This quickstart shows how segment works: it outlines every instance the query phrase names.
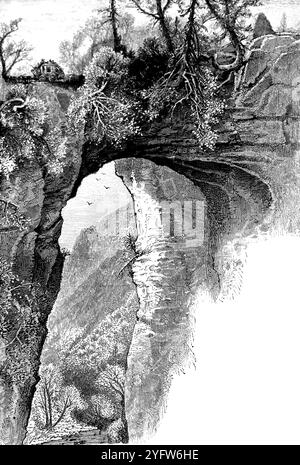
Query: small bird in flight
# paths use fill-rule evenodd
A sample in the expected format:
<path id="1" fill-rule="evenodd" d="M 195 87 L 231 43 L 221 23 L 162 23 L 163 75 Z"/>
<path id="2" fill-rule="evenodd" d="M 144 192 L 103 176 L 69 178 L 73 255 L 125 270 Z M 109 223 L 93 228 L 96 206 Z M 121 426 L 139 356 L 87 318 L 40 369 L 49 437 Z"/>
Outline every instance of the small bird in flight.
<path id="1" fill-rule="evenodd" d="M 104 184 L 105 189 L 109 189 L 110 187 L 109 186 L 105 186 Z"/>
<path id="2" fill-rule="evenodd" d="M 87 203 L 89 206 L 93 204 L 93 202 L 91 202 L 87 201 Z"/>

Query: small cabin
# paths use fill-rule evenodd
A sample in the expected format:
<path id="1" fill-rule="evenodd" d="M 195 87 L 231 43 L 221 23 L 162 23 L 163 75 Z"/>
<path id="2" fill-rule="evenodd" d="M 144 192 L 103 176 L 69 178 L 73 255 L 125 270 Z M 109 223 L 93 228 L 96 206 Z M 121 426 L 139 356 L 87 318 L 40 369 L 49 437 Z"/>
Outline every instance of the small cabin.
<path id="1" fill-rule="evenodd" d="M 33 76 L 38 80 L 43 80 L 52 82 L 55 81 L 61 80 L 65 78 L 65 75 L 63 70 L 54 60 L 50 60 L 46 61 L 45 60 L 41 60 L 41 62 L 32 69 Z"/>

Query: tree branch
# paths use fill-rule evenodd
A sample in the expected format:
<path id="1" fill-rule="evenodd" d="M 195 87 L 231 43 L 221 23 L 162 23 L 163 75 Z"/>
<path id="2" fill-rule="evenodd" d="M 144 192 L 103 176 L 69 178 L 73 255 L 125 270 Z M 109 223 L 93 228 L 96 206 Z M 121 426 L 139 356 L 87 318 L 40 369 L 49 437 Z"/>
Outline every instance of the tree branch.
<path id="1" fill-rule="evenodd" d="M 64 403 L 63 408 L 58 418 L 54 423 L 52 426 L 53 429 L 63 418 L 68 408 L 70 408 L 72 404 L 72 402 L 69 396 L 68 395 L 65 399 Z"/>
<path id="2" fill-rule="evenodd" d="M 217 58 L 217 54 L 214 55 L 214 63 L 217 68 L 221 70 L 231 71 L 236 70 L 243 64 L 244 54 L 244 48 L 238 36 L 236 29 L 236 22 L 237 16 L 235 17 L 229 9 L 229 5 L 226 0 L 225 1 L 225 11 L 223 16 L 219 10 L 218 10 L 213 0 L 205 0 L 205 2 L 210 11 L 215 17 L 219 22 L 224 29 L 228 34 L 230 38 L 232 44 L 235 49 L 236 53 L 236 58 L 232 63 L 228 64 L 222 64 L 218 63 Z"/>
<path id="3" fill-rule="evenodd" d="M 26 42 L 22 41 L 18 43 L 9 42 L 6 46 L 8 37 L 19 29 L 19 25 L 21 18 L 9 22 L 9 24 L 2 24 L 0 31 L 0 60 L 2 68 L 2 76 L 5 81 L 7 79 L 10 72 L 15 65 L 27 57 L 27 55 L 31 49 L 27 47 Z M 13 57 L 12 61 L 8 66 L 8 59 Z"/>
<path id="4" fill-rule="evenodd" d="M 131 0 L 134 4 L 138 10 L 144 14 L 154 18 L 154 19 L 158 20 L 159 18 L 157 14 L 151 12 L 146 10 L 141 6 L 139 1 L 137 0 Z"/>

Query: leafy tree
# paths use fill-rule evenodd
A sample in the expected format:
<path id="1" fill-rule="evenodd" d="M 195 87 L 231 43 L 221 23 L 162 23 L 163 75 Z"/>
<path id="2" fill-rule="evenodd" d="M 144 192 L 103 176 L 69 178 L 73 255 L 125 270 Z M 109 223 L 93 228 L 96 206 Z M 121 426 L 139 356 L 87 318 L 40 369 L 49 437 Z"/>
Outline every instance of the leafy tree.
<path id="1" fill-rule="evenodd" d="M 30 94 L 29 87 L 22 85 L 10 85 L 7 89 L 4 102 L 0 103 L 0 175 L 8 177 L 24 160 L 37 162 L 42 167 L 47 169 L 47 172 L 57 175 L 62 171 L 64 165 L 67 146 L 67 139 L 66 132 L 60 127 L 54 127 L 47 106 L 42 99 Z"/>
<path id="2" fill-rule="evenodd" d="M 169 64 L 169 54 L 164 46 L 157 37 L 145 38 L 142 46 L 137 51 L 134 58 L 130 62 L 128 71 L 130 84 L 133 91 L 143 91 L 144 89 L 148 89 L 167 72 Z"/>
<path id="3" fill-rule="evenodd" d="M 25 158 L 33 158 L 35 153 L 35 148 L 34 139 L 40 137 L 42 130 L 42 126 L 45 120 L 46 109 L 42 102 L 36 98 L 28 96 L 25 87 L 21 86 L 12 86 L 9 90 L 4 101 L 0 107 L 0 172 L 7 176 L 15 169 L 19 160 L 25 155 Z"/>
<path id="4" fill-rule="evenodd" d="M 20 212 L 17 206 L 13 203 L 9 201 L 0 200 L 0 220 L 1 224 L 0 231 L 2 232 L 6 231 L 21 230 L 26 230 L 28 225 L 28 221 Z"/>
<path id="5" fill-rule="evenodd" d="M 139 129 L 135 119 L 135 113 L 134 100 L 127 99 L 122 92 L 123 83 L 126 78 L 128 67 L 128 60 L 122 54 L 114 52 L 111 48 L 103 47 L 101 51 L 95 55 L 90 65 L 86 70 L 86 82 L 80 89 L 78 94 L 72 100 L 69 109 L 69 119 L 75 131 L 85 127 L 88 138 L 100 143 L 104 138 L 110 142 L 118 144 L 124 140 L 130 135 L 138 133 Z"/>

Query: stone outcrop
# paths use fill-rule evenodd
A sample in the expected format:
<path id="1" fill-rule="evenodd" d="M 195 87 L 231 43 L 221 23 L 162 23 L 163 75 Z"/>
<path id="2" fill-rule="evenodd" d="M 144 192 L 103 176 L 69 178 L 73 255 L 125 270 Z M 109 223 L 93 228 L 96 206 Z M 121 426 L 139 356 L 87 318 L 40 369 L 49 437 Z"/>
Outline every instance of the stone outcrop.
<path id="1" fill-rule="evenodd" d="M 259 13 L 256 20 L 253 33 L 253 39 L 255 39 L 259 37 L 264 36 L 271 34 L 275 34 L 275 33 L 271 25 L 271 24 L 267 18 L 264 13 Z"/>
<path id="2" fill-rule="evenodd" d="M 85 176 L 95 171 L 108 161 L 118 158 L 117 171 L 133 196 L 138 233 L 138 255 L 134 267 L 134 281 L 137 287 L 140 308 L 129 360 L 126 390 L 126 405 L 130 439 L 140 440 L 142 435 L 155 429 L 173 372 L 187 355 L 190 339 L 191 317 L 190 311 L 195 294 L 206 288 L 216 299 L 226 277 L 223 249 L 231 241 L 238 240 L 242 248 L 248 237 L 274 233 L 299 233 L 300 219 L 298 206 L 300 198 L 299 104 L 300 98 L 300 41 L 290 35 L 267 35 L 254 40 L 246 65 L 236 78 L 235 91 L 228 111 L 218 129 L 219 137 L 216 149 L 212 152 L 200 152 L 193 138 L 190 122 L 180 114 L 173 120 L 156 121 L 143 135 L 130 142 L 124 150 L 116 151 L 83 143 L 80 137 L 69 141 L 69 165 L 59 178 L 46 177 L 37 165 L 24 166 L 8 180 L 2 179 L 0 187 L 1 199 L 14 203 L 28 219 L 30 226 L 26 233 L 1 231 L 1 255 L 10 257 L 20 278 L 38 285 L 38 303 L 37 318 L 30 331 L 35 343 L 27 340 L 24 333 L 7 348 L 2 342 L 0 349 L 1 370 L 0 391 L 0 435 L 2 443 L 18 443 L 23 440 L 32 396 L 36 382 L 39 358 L 46 332 L 46 322 L 59 290 L 63 260 L 57 243 L 62 223 L 61 210 Z M 199 227 L 203 243 L 186 248 L 183 234 L 174 234 L 182 225 L 178 211 L 182 205 L 197 205 L 198 200 L 203 220 L 188 232 Z M 63 122 L 71 92 L 45 84 L 36 84 L 36 90 L 51 106 L 55 125 Z M 161 205 L 174 203 L 170 217 L 172 234 L 161 224 Z M 18 362 L 21 349 L 29 370 L 18 377 Z M 11 327 L 11 340 L 18 328 Z"/>

